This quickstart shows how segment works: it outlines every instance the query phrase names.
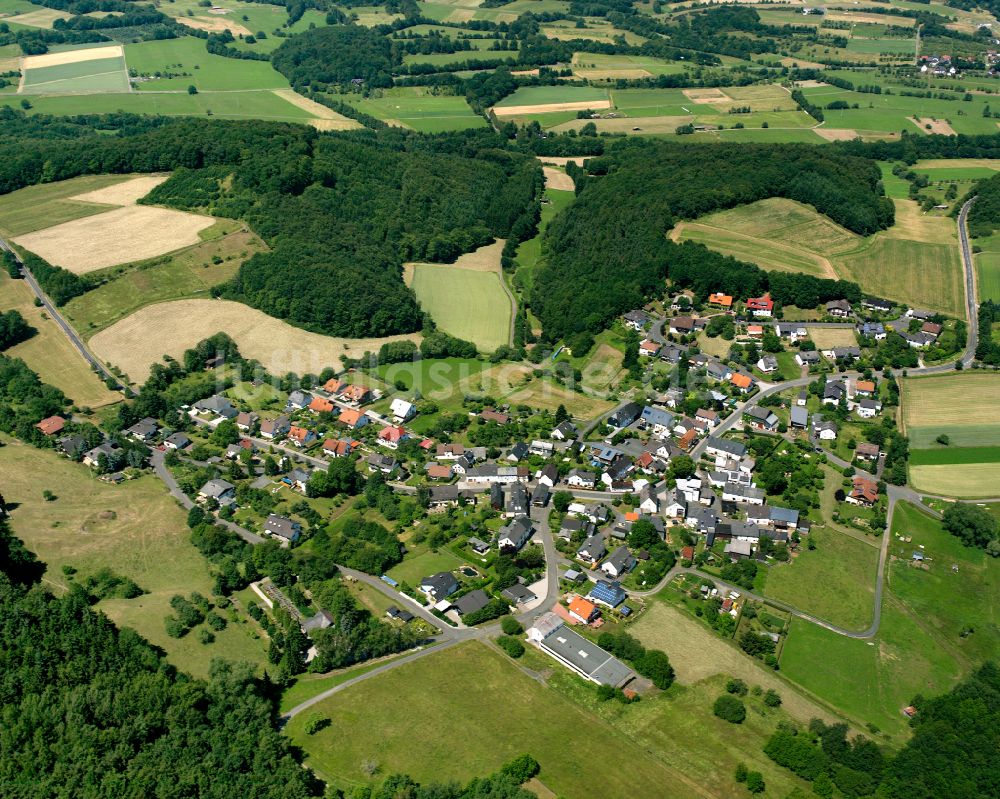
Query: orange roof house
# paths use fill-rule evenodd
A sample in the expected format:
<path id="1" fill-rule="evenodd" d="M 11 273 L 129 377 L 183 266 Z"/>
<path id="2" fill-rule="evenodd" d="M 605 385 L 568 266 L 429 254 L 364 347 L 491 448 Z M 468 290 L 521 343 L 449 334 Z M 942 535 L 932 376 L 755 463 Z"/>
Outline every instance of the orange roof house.
<path id="1" fill-rule="evenodd" d="M 763 338 L 763 325 L 749 325 L 747 329 L 747 333 L 749 337 L 754 338 Z"/>
<path id="2" fill-rule="evenodd" d="M 876 387 L 874 381 L 861 380 L 856 381 L 856 393 L 873 394 Z"/>
<path id="3" fill-rule="evenodd" d="M 739 373 L 735 373 L 730 377 L 730 382 L 735 386 L 743 391 L 749 390 L 753 384 L 753 379 L 748 375 Z"/>
<path id="4" fill-rule="evenodd" d="M 65 421 L 62 417 L 56 416 L 50 416 L 40 421 L 34 426 L 43 433 L 42 434 L 47 436 L 56 434 L 64 429 Z"/>
<path id="5" fill-rule="evenodd" d="M 351 409 L 344 409 L 338 418 L 338 421 L 352 429 L 357 429 L 365 425 L 368 421 L 366 416 L 362 411 Z"/>
<path id="6" fill-rule="evenodd" d="M 355 385 L 350 385 L 342 390 L 340 395 L 343 400 L 347 402 L 362 404 L 371 401 L 371 391 L 363 386 Z"/>
<path id="7" fill-rule="evenodd" d="M 569 612 L 571 617 L 587 625 L 599 615 L 599 609 L 592 603 L 581 597 L 576 597 L 569 603 Z"/>
<path id="8" fill-rule="evenodd" d="M 683 434 L 678 441 L 678 445 L 684 452 L 689 451 L 697 439 L 698 433 L 697 428 L 692 427 Z"/>
<path id="9" fill-rule="evenodd" d="M 331 413 L 336 407 L 331 400 L 319 397 L 315 397 L 310 403 L 308 407 L 311 411 L 318 413 Z"/>
<path id="10" fill-rule="evenodd" d="M 640 514 L 636 511 L 630 511 L 625 514 L 625 521 L 630 522 L 637 522 L 640 518 Z"/>
<path id="11" fill-rule="evenodd" d="M 323 390 L 330 394 L 339 394 L 346 386 L 346 384 L 338 378 L 332 378 L 323 385 Z"/>
<path id="12" fill-rule="evenodd" d="M 294 443 L 301 446 L 309 442 L 315 437 L 313 431 L 312 431 L 300 426 L 291 426 L 287 437 Z"/>
<path id="13" fill-rule="evenodd" d="M 733 301 L 733 297 L 729 295 L 726 295 L 720 292 L 709 295 L 708 302 L 711 305 L 716 305 L 725 308 L 731 308 Z"/>

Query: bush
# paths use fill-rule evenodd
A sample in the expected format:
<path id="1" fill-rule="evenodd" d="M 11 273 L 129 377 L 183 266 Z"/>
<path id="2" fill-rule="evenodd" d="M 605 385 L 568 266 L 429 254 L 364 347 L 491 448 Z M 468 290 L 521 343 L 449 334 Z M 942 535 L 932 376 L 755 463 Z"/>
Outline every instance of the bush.
<path id="1" fill-rule="evenodd" d="M 307 735 L 313 735 L 331 725 L 331 719 L 312 714 L 305 723 L 304 730 Z"/>
<path id="2" fill-rule="evenodd" d="M 202 628 L 199 632 L 199 639 L 200 643 L 207 645 L 215 641 L 215 635 L 209 629 Z"/>
<path id="3" fill-rule="evenodd" d="M 659 650 L 647 650 L 643 656 L 633 663 L 638 673 L 651 680 L 656 687 L 662 690 L 668 689 L 674 680 L 675 673 L 666 654 Z"/>
<path id="4" fill-rule="evenodd" d="M 713 711 L 716 716 L 733 724 L 740 724 L 746 719 L 746 710 L 743 702 L 731 695 L 727 694 L 722 694 L 715 702 L 713 706 Z"/>
<path id="5" fill-rule="evenodd" d="M 524 754 L 506 763 L 501 769 L 500 773 L 505 775 L 518 785 L 521 785 L 534 777 L 540 772 L 540 766 L 538 762 L 528 754 Z"/>
<path id="6" fill-rule="evenodd" d="M 728 681 L 726 685 L 726 689 L 728 693 L 740 696 L 744 696 L 747 694 L 748 690 L 746 683 L 740 679 L 733 678 Z"/>
<path id="7" fill-rule="evenodd" d="M 525 648 L 522 642 L 517 638 L 509 636 L 502 636 L 497 639 L 497 644 L 511 657 L 515 659 L 519 658 L 525 653 Z"/>
<path id="8" fill-rule="evenodd" d="M 221 631 L 226 628 L 227 624 L 226 620 L 221 616 L 215 612 L 211 612 L 206 617 L 206 621 L 211 628 L 216 631 Z"/>
<path id="9" fill-rule="evenodd" d="M 734 778 L 739 783 L 745 783 L 748 775 L 748 770 L 745 764 L 741 762 L 736 766 Z"/>
<path id="10" fill-rule="evenodd" d="M 746 781 L 746 786 L 750 793 L 755 794 L 762 793 L 765 789 L 765 782 L 761 773 L 756 771 L 753 771 L 748 773 Z"/>
<path id="11" fill-rule="evenodd" d="M 501 619 L 501 628 L 504 633 L 509 636 L 514 636 L 523 633 L 523 627 L 514 617 L 508 616 Z"/>
<path id="12" fill-rule="evenodd" d="M 764 703 L 769 707 L 775 708 L 780 706 L 782 702 L 780 695 L 772 689 L 768 689 L 764 695 Z"/>

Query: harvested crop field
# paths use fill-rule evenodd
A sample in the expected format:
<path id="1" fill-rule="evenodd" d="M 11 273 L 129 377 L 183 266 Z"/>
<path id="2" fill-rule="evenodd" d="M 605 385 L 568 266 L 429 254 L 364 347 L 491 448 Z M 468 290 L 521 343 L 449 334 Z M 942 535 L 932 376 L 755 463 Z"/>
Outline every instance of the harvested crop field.
<path id="1" fill-rule="evenodd" d="M 567 191 L 574 191 L 575 187 L 573 180 L 564 172 L 552 167 L 543 167 L 543 171 L 545 178 L 546 188 Z"/>
<path id="2" fill-rule="evenodd" d="M 102 59 L 119 58 L 124 56 L 124 51 L 122 45 L 111 45 L 73 50 L 26 57 L 22 60 L 24 70 L 37 69 Z"/>
<path id="3" fill-rule="evenodd" d="M 182 24 L 194 29 L 209 32 L 221 32 L 227 30 L 231 32 L 235 36 L 242 35 L 244 36 L 251 35 L 251 31 L 238 22 L 221 17 L 207 17 L 201 16 L 195 17 L 179 16 L 175 19 Z"/>
<path id="4" fill-rule="evenodd" d="M 129 206 L 82 219 L 76 220 L 15 238 L 16 243 L 51 263 L 79 275 L 116 265 L 161 255 L 199 242 L 199 233 L 216 222 L 212 217 L 153 207 Z"/>
<path id="5" fill-rule="evenodd" d="M 283 89 L 273 91 L 280 98 L 318 117 L 311 124 L 318 129 L 323 131 L 338 130 L 348 130 L 359 129 L 363 127 L 359 122 L 344 116 L 323 105 L 301 95 L 291 89 Z"/>
<path id="6" fill-rule="evenodd" d="M 131 179 L 123 182 L 70 197 L 71 200 L 117 206 L 125 206 L 134 205 L 141 199 L 150 193 L 154 188 L 167 180 L 170 175 L 151 175 Z"/>
<path id="7" fill-rule="evenodd" d="M 815 133 L 828 141 L 846 141 L 858 138 L 859 135 L 857 131 L 852 129 L 835 129 L 818 127 L 813 129 Z"/>
<path id="8" fill-rule="evenodd" d="M 962 464 L 911 466 L 909 470 L 911 483 L 916 490 L 958 498 L 982 498 L 993 497 L 997 494 L 1000 483 L 1000 463 Z"/>
<path id="9" fill-rule="evenodd" d="M 978 426 L 988 424 L 1000 425 L 1000 405 L 996 401 L 1000 386 L 1000 377 L 989 374 L 963 373 L 938 377 L 915 378 L 902 381 L 901 389 L 902 420 L 905 432 L 910 433 L 912 428 L 931 426 Z"/>
<path id="10" fill-rule="evenodd" d="M 497 116 L 513 116 L 564 111 L 597 110 L 608 109 L 612 107 L 609 100 L 595 100 L 587 101 L 531 105 L 495 107 L 493 110 Z"/>
<path id="11" fill-rule="evenodd" d="M 556 132 L 564 132 L 568 130 L 578 130 L 588 123 L 593 123 L 600 133 L 672 134 L 679 127 L 693 122 L 695 118 L 691 116 L 664 116 L 662 117 L 634 117 L 590 120 L 582 119 L 574 119 L 554 126 L 552 130 Z"/>
<path id="12" fill-rule="evenodd" d="M 564 405 L 571 415 L 578 419 L 592 419 L 613 407 L 613 403 L 572 391 L 544 379 L 534 380 L 521 390 L 504 399 L 513 404 L 524 404 L 534 408 L 555 411 L 560 405 Z"/>
<path id="13" fill-rule="evenodd" d="M 328 366 L 339 367 L 341 354 L 359 358 L 367 351 L 377 351 L 383 343 L 407 339 L 418 343 L 421 337 L 417 334 L 368 339 L 335 338 L 302 330 L 240 303 L 221 300 L 193 299 L 149 305 L 94 336 L 89 341 L 90 348 L 103 360 L 119 366 L 133 381 L 144 382 L 152 364 L 161 360 L 165 353 L 177 358 L 201 340 L 223 330 L 236 341 L 243 355 L 260 361 L 270 373 L 281 374 L 291 371 L 299 374 L 318 373 Z"/>
<path id="14" fill-rule="evenodd" d="M 957 134 L 949 122 L 944 120 L 921 117 L 907 117 L 907 119 L 923 131 L 931 134 L 948 135 L 953 136 Z"/>
<path id="15" fill-rule="evenodd" d="M 10 17 L 3 19 L 3 22 L 32 27 L 50 29 L 54 27 L 54 22 L 58 20 L 65 20 L 71 18 L 71 15 L 60 11 L 45 8 Z"/>

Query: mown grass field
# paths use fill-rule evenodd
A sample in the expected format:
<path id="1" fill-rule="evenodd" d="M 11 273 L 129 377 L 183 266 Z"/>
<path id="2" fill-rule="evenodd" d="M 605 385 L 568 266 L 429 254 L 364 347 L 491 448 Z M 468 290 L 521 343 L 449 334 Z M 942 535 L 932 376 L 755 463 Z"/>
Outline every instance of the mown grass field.
<path id="1" fill-rule="evenodd" d="M 567 86 L 522 86 L 512 94 L 502 99 L 496 104 L 496 108 L 501 108 L 521 106 L 541 106 L 558 104 L 608 100 L 608 93 L 606 89 L 595 87 Z"/>
<path id="2" fill-rule="evenodd" d="M 863 541 L 832 530 L 817 527 L 809 534 L 816 543 L 815 551 L 802 546 L 794 560 L 787 564 L 774 564 L 768 570 L 765 594 L 846 629 L 863 630 L 871 623 L 873 609 L 875 576 L 878 556 L 877 548 Z"/>
<path id="3" fill-rule="evenodd" d="M 136 581 L 148 593 L 131 600 L 109 599 L 97 606 L 119 625 L 132 627 L 151 642 L 165 650 L 171 663 L 197 676 L 207 676 L 211 659 L 219 657 L 249 661 L 261 667 L 265 661 L 265 643 L 250 636 L 251 623 L 233 622 L 208 645 L 199 644 L 196 632 L 177 640 L 167 636 L 163 620 L 170 613 L 169 600 L 175 593 L 211 595 L 212 582 L 206 561 L 190 542 L 184 514 L 159 480 L 151 475 L 115 486 L 99 481 L 87 468 L 50 452 L 38 450 L 5 437 L 0 452 L 0 478 L 7 503 L 19 503 L 10 518 L 16 535 L 49 566 L 44 581 L 51 590 L 65 590 L 69 579 L 60 571 L 63 565 L 75 567 L 81 579 L 105 566 Z M 43 501 L 42 489 L 50 489 L 58 497 L 52 502 Z"/>
<path id="4" fill-rule="evenodd" d="M 241 230 L 232 222 L 222 222 L 221 225 L 237 229 L 169 255 L 110 270 L 112 280 L 68 302 L 62 312 L 80 333 L 87 337 L 149 304 L 192 297 L 208 297 L 211 288 L 232 278 L 243 261 L 266 247 L 255 234 Z M 204 233 L 210 233 L 218 224 Z"/>
<path id="5" fill-rule="evenodd" d="M 769 269 L 801 272 L 856 281 L 868 292 L 919 307 L 929 308 L 960 317 L 964 317 L 964 290 L 961 265 L 950 220 L 924 216 L 909 200 L 898 200 L 896 225 L 867 239 L 860 237 L 819 214 L 811 207 L 780 198 L 772 198 L 682 223 L 674 230 L 672 237 L 699 241 L 710 248 Z"/>
<path id="6" fill-rule="evenodd" d="M 4 273 L 0 277 L 0 311 L 18 310 L 28 323 L 38 331 L 32 338 L 6 350 L 4 355 L 20 358 L 39 375 L 41 380 L 60 389 L 79 406 L 95 408 L 121 401 L 121 395 L 108 389 L 89 367 L 64 333 L 43 309 L 34 306 L 34 294 L 23 280 L 13 280 Z"/>
<path id="7" fill-rule="evenodd" d="M 850 639 L 796 619 L 781 658 L 782 673 L 860 720 L 872 721 L 884 731 L 900 735 L 907 727 L 900 710 L 918 693 L 933 695 L 948 690 L 958 679 L 985 658 L 996 658 L 1000 649 L 1000 635 L 997 628 L 997 565 L 981 551 L 966 548 L 942 530 L 939 523 L 906 502 L 897 504 L 892 533 L 913 537 L 910 544 L 891 540 L 889 570 L 880 631 L 871 646 L 866 641 Z M 922 545 L 930 563 L 927 572 L 910 566 L 910 555 Z M 963 639 L 959 632 L 969 623 L 976 631 Z M 960 566 L 957 575 L 951 571 L 952 563 Z M 856 679 L 844 679 L 846 674 L 861 675 Z"/>
<path id="8" fill-rule="evenodd" d="M 1000 378 L 990 373 L 961 373 L 946 376 L 908 379 L 902 382 L 902 422 L 911 442 L 910 476 L 915 488 L 933 493 L 962 497 L 980 497 L 996 495 L 1000 477 L 1000 408 L 996 401 Z M 948 436 L 949 444 L 944 446 L 935 440 L 941 435 Z"/>
<path id="9" fill-rule="evenodd" d="M 720 797 L 732 795 L 732 772 L 737 758 L 748 757 L 782 716 L 781 712 L 750 718 L 739 730 L 711 716 L 710 706 L 719 685 L 658 697 L 631 707 L 596 705 L 593 689 L 544 656 L 529 649 L 524 665 L 550 673 L 548 686 L 535 681 L 504 655 L 475 642 L 453 647 L 375 677 L 319 704 L 315 712 L 332 720 L 329 728 L 309 737 L 303 731 L 305 714 L 295 717 L 286 728 L 293 741 L 305 748 L 310 766 L 343 788 L 368 781 L 360 766 L 365 759 L 376 759 L 384 772 L 406 772 L 420 780 L 462 780 L 490 772 L 521 752 L 528 751 L 541 763 L 540 782 L 553 793 L 585 799 L 608 796 L 651 797 Z M 583 736 L 592 740 L 614 741 L 615 757 L 594 757 L 589 747 L 572 745 Z M 789 791 L 795 780 L 762 763 L 775 787 Z M 482 696 L 504 696 L 503 702 L 483 703 Z M 428 728 L 448 730 L 446 735 L 427 735 Z M 349 725 L 356 732 L 346 738 L 341 731 Z M 461 741 L 461 756 L 456 756 L 455 741 Z M 379 724 L 366 724 L 364 720 L 378 717 Z"/>
<path id="10" fill-rule="evenodd" d="M 572 203 L 575 198 L 575 193 L 568 191 L 564 191 L 546 188 L 544 196 L 545 200 L 541 207 L 541 212 L 537 235 L 519 245 L 516 255 L 516 260 L 518 265 L 513 282 L 515 287 L 521 291 L 525 297 L 529 297 L 534 284 L 534 275 L 541 258 L 541 246 L 542 236 L 546 227 L 557 214 Z"/>
<path id="11" fill-rule="evenodd" d="M 125 45 L 125 55 L 129 68 L 135 70 L 141 75 L 153 75 L 157 73 L 187 73 L 177 77 L 155 79 L 138 83 L 136 87 L 138 91 L 186 90 L 192 84 L 200 91 L 220 91 L 274 89 L 288 88 L 288 81 L 266 61 L 244 60 L 238 61 L 209 53 L 203 40 L 192 37 L 175 38 Z"/>
<path id="12" fill-rule="evenodd" d="M 458 266 L 435 264 L 415 264 L 411 286 L 422 308 L 428 312 L 442 330 L 457 337 L 474 343 L 482 352 L 490 352 L 509 343 L 511 324 L 511 303 L 501 284 L 502 277 L 496 272 L 476 271 L 463 269 Z"/>
<path id="13" fill-rule="evenodd" d="M 128 76 L 124 59 L 120 56 L 25 70 L 21 94 L 100 93 L 127 92 L 129 88 Z"/>
<path id="14" fill-rule="evenodd" d="M 425 133 L 432 133 L 486 126 L 486 120 L 475 114 L 463 96 L 435 95 L 427 87 L 398 87 L 379 91 L 366 99 L 358 94 L 335 95 L 335 98 L 365 113 L 392 124 L 404 126 Z"/>
<path id="15" fill-rule="evenodd" d="M 192 96 L 185 92 L 164 94 L 136 92 L 131 93 L 47 96 L 32 97 L 30 114 L 74 115 L 123 112 L 169 116 L 211 116 L 227 119 L 256 119 L 306 123 L 315 118 L 312 114 L 286 101 L 271 91 L 237 91 L 233 92 L 200 93 Z M 0 105 L 20 108 L 20 96 L 0 95 Z"/>

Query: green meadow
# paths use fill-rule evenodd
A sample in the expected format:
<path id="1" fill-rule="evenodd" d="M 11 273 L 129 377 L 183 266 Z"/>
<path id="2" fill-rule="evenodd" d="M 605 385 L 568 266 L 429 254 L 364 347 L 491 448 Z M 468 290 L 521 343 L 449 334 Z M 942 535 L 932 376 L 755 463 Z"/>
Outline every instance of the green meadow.
<path id="1" fill-rule="evenodd" d="M 129 68 L 143 75 L 153 75 L 157 73 L 182 74 L 171 78 L 157 78 L 137 84 L 138 91 L 186 90 L 192 84 L 200 91 L 222 91 L 289 88 L 287 80 L 266 61 L 238 60 L 208 53 L 203 40 L 192 37 L 175 39 L 159 40 L 126 45 L 125 54 Z"/>

